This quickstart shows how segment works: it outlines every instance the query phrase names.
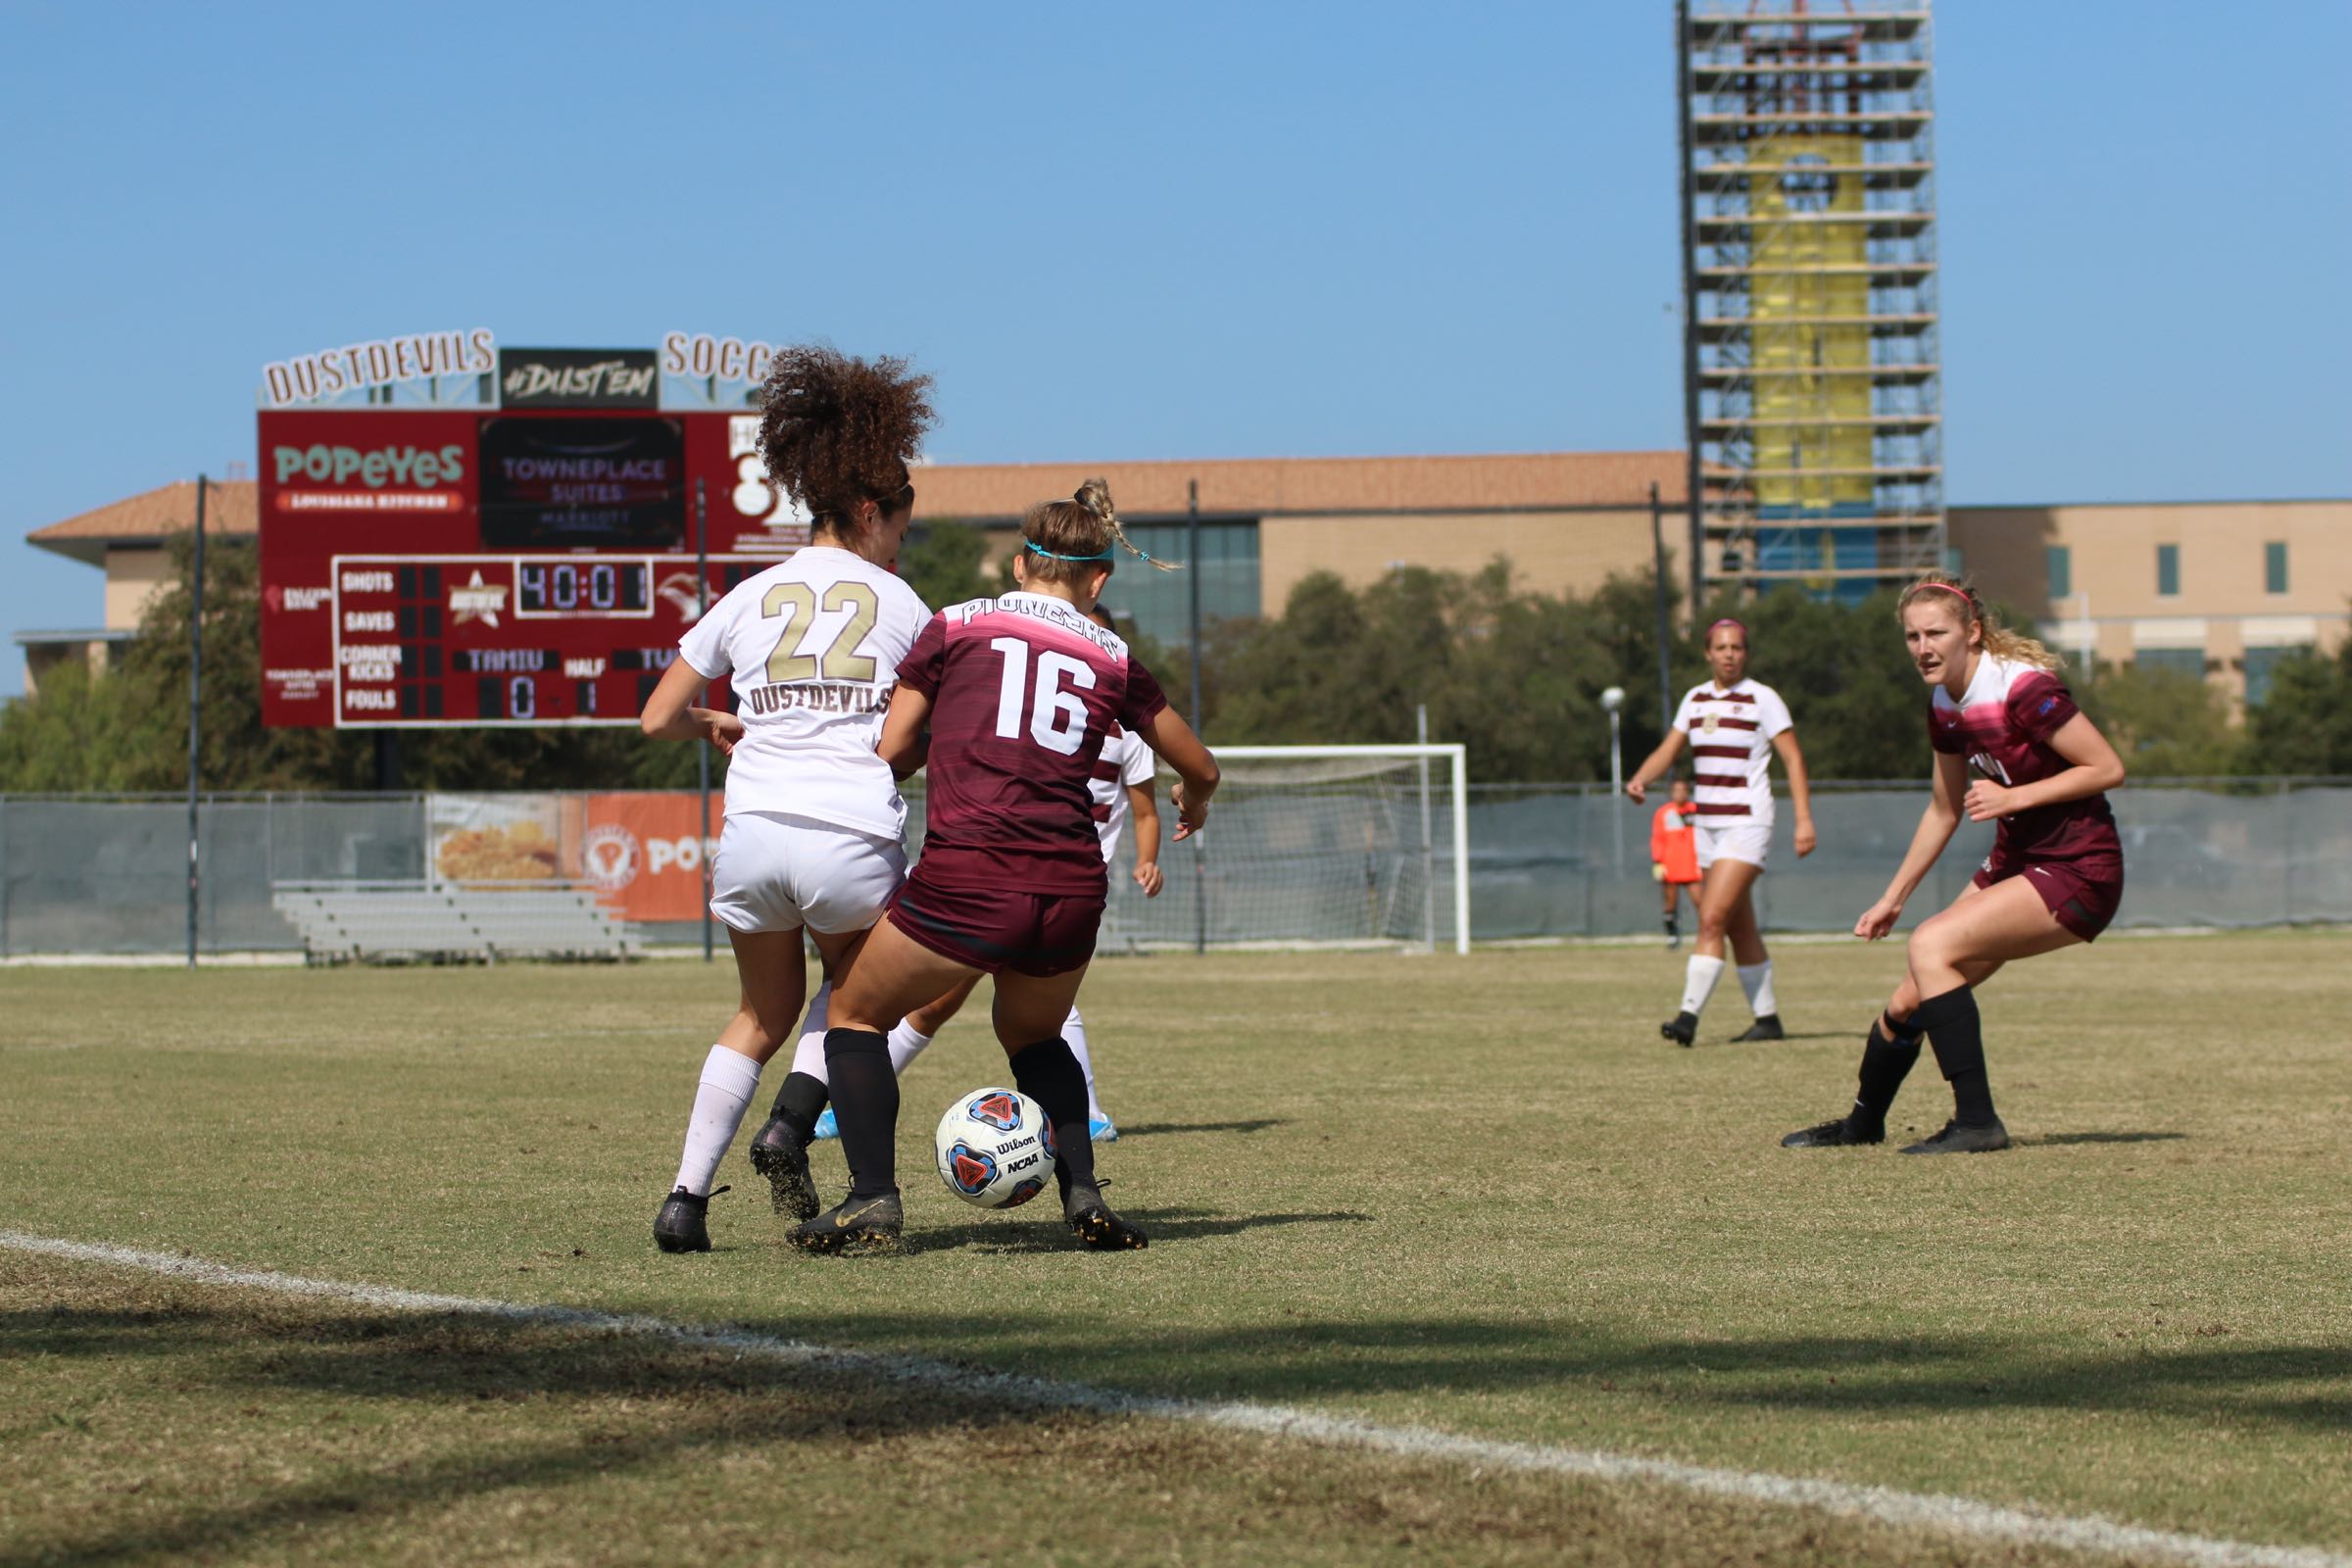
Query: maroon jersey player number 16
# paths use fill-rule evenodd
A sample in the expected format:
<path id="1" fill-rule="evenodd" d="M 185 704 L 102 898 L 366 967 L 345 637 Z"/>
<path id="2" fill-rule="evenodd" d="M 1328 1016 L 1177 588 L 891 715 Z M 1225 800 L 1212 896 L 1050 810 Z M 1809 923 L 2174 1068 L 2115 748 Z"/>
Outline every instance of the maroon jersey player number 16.
<path id="1" fill-rule="evenodd" d="M 1108 884 L 1089 786 L 1101 750 L 1115 726 L 1133 730 L 1176 772 L 1177 839 L 1199 832 L 1218 777 L 1216 763 L 1119 637 L 1087 618 L 1126 539 L 1102 482 L 1090 480 L 1073 499 L 1030 508 L 1012 567 L 1021 591 L 954 607 L 932 618 L 905 658 L 878 750 L 896 769 L 911 766 L 929 723 L 926 837 L 919 861 L 858 956 L 835 998 L 824 1049 L 839 1131 L 852 1179 L 850 1199 L 794 1231 L 795 1244 L 820 1252 L 895 1242 L 904 1221 L 893 1148 L 899 1098 L 885 1034 L 906 1014 L 984 972 L 997 977 L 992 1015 L 1018 1091 L 1038 1102 L 1052 1131 L 1065 1218 L 1085 1246 L 1102 1250 L 1144 1247 L 1143 1232 L 1107 1209 L 1096 1179 L 1084 1073 L 1062 1033 L 1095 946 Z"/>

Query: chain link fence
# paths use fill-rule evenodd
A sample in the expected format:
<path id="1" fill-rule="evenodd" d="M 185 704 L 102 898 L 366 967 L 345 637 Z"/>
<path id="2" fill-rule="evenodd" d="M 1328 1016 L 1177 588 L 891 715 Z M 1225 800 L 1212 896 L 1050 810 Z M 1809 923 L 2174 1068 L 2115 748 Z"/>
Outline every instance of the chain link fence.
<path id="1" fill-rule="evenodd" d="M 2116 795 L 2129 876 L 2118 927 L 2238 927 L 2352 920 L 2352 779 L 2170 780 Z M 0 796 L 0 958 L 41 955 L 172 955 L 185 950 L 188 858 L 185 797 Z M 1646 855 L 1650 813 L 1597 785 L 1471 785 L 1468 802 L 1473 937 L 1481 940 L 1644 935 L 1656 930 L 1659 899 Z M 200 799 L 198 949 L 207 954 L 300 951 L 299 937 L 270 902 L 273 882 L 429 880 L 432 839 L 426 795 L 218 795 Z M 1843 931 L 1883 890 L 1910 840 L 1926 799 L 1923 787 L 1817 784 L 1818 851 L 1798 861 L 1784 802 L 1769 873 L 1759 885 L 1760 915 L 1772 931 Z M 1990 825 L 1965 824 L 1911 906 L 1913 919 L 1934 911 L 1957 894 L 1990 844 Z M 1177 912 L 1177 886 L 1147 911 L 1124 872 L 1132 853 L 1122 850 L 1106 941 Z M 1441 887 L 1453 874 L 1447 838 L 1405 847 Z M 1233 882 L 1285 876 L 1280 861 L 1232 856 L 1217 873 Z M 668 922 L 648 928 L 655 941 L 698 941 L 693 927 Z M 1191 851 L 1169 845 L 1162 860 L 1175 874 Z M 1252 896 L 1278 904 L 1284 890 L 1271 886 Z"/>

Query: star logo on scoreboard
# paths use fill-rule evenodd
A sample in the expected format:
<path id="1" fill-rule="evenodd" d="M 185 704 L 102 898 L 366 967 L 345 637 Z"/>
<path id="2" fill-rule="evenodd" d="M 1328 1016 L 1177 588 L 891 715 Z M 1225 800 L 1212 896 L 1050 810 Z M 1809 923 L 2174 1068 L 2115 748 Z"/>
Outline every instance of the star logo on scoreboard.
<path id="1" fill-rule="evenodd" d="M 505 609 L 509 590 L 507 586 L 485 584 L 480 571 L 475 568 L 466 584 L 451 587 L 449 601 L 454 623 L 462 624 L 478 619 L 488 626 L 496 627 Z"/>

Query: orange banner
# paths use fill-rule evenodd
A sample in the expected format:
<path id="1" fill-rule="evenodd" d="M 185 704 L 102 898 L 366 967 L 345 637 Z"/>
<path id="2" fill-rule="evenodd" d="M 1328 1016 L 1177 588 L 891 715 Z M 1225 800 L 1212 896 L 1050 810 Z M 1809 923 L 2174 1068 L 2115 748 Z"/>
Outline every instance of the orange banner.
<path id="1" fill-rule="evenodd" d="M 599 890 L 601 901 L 629 921 L 699 921 L 706 902 L 706 865 L 716 845 L 722 803 L 715 795 L 711 801 L 710 839 L 703 839 L 699 796 L 689 793 L 590 795 L 586 798 L 577 842 L 581 876 Z"/>

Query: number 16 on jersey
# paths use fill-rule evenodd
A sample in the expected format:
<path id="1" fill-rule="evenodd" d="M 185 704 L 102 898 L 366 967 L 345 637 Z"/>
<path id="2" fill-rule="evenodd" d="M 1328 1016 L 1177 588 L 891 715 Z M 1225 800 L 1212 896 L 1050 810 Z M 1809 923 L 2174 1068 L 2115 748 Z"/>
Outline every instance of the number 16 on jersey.
<path id="1" fill-rule="evenodd" d="M 990 644 L 1004 659 L 995 734 L 1004 739 L 1020 739 L 1024 707 L 1029 710 L 1028 735 L 1039 745 L 1063 756 L 1078 754 L 1086 736 L 1087 714 L 1084 701 L 1064 685 L 1090 691 L 1098 684 L 1095 670 L 1083 661 L 1049 649 L 1037 655 L 1033 704 L 1029 643 L 1015 637 L 996 637 Z"/>

